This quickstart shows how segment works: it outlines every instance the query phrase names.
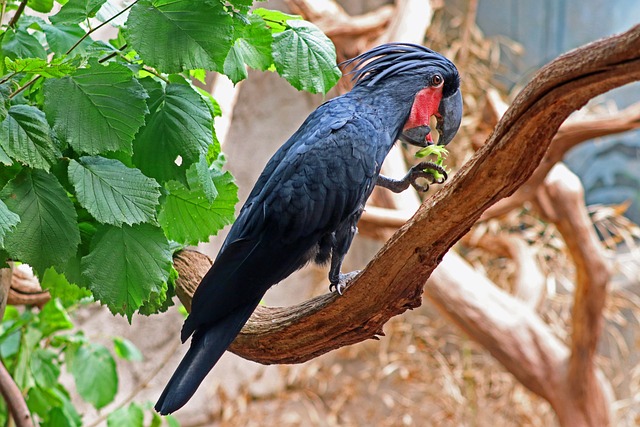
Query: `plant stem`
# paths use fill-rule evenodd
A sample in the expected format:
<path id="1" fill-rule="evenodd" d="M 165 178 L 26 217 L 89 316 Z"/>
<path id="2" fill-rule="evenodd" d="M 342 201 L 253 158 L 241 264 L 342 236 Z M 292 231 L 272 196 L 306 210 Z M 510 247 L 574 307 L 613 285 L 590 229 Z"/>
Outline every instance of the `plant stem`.
<path id="1" fill-rule="evenodd" d="M 32 419 L 24 398 L 20 390 L 7 370 L 3 363 L 0 362 L 0 391 L 9 409 L 9 412 L 17 427 L 33 427 Z"/>
<path id="2" fill-rule="evenodd" d="M 156 70 L 151 67 L 144 65 L 143 66 L 144 70 L 154 75 L 165 82 L 165 83 L 169 84 L 170 82 L 167 78 L 163 76 Z"/>
<path id="3" fill-rule="evenodd" d="M 138 0 L 136 0 L 119 12 L 107 20 L 103 22 L 94 28 L 92 28 L 77 41 L 72 47 L 67 50 L 66 54 L 68 54 L 72 51 L 87 38 L 91 34 L 121 15 L 130 9 L 136 4 Z"/>
<path id="4" fill-rule="evenodd" d="M 99 63 L 103 63 L 116 56 L 122 53 L 120 52 L 128 47 L 128 44 L 126 43 L 123 45 L 117 50 L 113 52 L 98 60 Z"/>
<path id="5" fill-rule="evenodd" d="M 5 83 L 12 78 L 17 74 L 19 74 L 16 72 L 14 72 L 12 73 L 6 77 L 4 79 L 0 80 L 0 85 Z"/>
<path id="6" fill-rule="evenodd" d="M 9 95 L 8 99 L 12 99 L 21 92 L 23 91 L 37 81 L 41 76 L 42 75 L 36 75 L 28 82 Z"/>
<path id="7" fill-rule="evenodd" d="M 16 11 L 16 12 L 10 21 L 8 25 L 12 28 L 15 28 L 16 25 L 25 8 L 28 1 L 29 0 L 22 0 Z"/>

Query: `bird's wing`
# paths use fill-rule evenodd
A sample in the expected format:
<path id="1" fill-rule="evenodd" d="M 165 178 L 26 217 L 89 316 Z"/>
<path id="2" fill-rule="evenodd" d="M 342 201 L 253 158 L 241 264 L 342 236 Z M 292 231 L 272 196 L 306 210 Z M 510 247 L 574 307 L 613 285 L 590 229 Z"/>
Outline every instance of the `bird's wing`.
<path id="1" fill-rule="evenodd" d="M 193 299 L 192 311 L 183 328 L 184 340 L 200 325 L 212 323 L 255 298 L 305 264 L 311 256 L 310 252 L 322 236 L 333 231 L 348 217 L 359 211 L 374 185 L 374 177 L 379 168 L 374 151 L 378 134 L 374 123 L 357 117 L 353 108 L 334 106 L 327 103 L 308 119 L 292 138 L 269 162 L 233 226 L 213 266 L 199 286 Z"/>

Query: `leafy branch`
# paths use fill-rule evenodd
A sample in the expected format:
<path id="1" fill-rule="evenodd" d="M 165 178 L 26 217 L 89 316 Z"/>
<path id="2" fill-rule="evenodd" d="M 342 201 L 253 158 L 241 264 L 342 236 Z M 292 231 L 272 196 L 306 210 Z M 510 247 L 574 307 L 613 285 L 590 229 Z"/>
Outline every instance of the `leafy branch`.
<path id="1" fill-rule="evenodd" d="M 123 14 L 130 10 L 139 0 L 135 0 L 119 12 L 114 15 L 108 19 L 104 21 L 97 26 L 91 29 L 87 32 L 73 45 L 66 51 L 67 55 L 73 51 L 78 46 L 87 38 L 93 33 L 111 22 L 119 17 Z"/>
<path id="2" fill-rule="evenodd" d="M 297 89 L 326 93 L 340 77 L 333 45 L 317 27 L 293 17 L 265 9 L 252 11 L 244 3 L 231 12 L 223 3 L 206 0 L 175 0 L 171 2 L 137 0 L 93 28 L 90 24 L 105 1 L 70 1 L 46 21 L 28 14 L 32 3 L 24 1 L 12 21 L 14 29 L 0 34 L 0 158 L 0 262 L 9 259 L 29 264 L 51 297 L 40 313 L 10 311 L 0 331 L 0 342 L 20 339 L 15 353 L 3 353 L 7 368 L 27 398 L 28 409 L 42 424 L 79 426 L 82 420 L 58 380 L 60 366 L 73 358 L 72 374 L 81 397 L 99 409 L 114 399 L 117 380 L 115 373 L 96 378 L 113 364 L 107 350 L 78 335 L 56 332 L 72 326 L 68 309 L 89 297 L 130 320 L 137 314 L 148 315 L 165 311 L 172 304 L 177 276 L 172 254 L 181 247 L 202 242 L 233 221 L 238 190 L 230 173 L 223 171 L 224 157 L 214 131 L 214 117 L 220 114 L 216 101 L 190 84 L 189 76 L 208 70 L 225 73 L 235 83 L 247 77 L 247 67 L 259 70 L 274 69 Z M 107 24 L 128 13 L 113 49 L 91 37 Z M 107 420 L 118 425 L 119 417 L 140 416 L 141 406 L 129 402 L 134 398 L 133 392 Z M 276 32 L 262 17 L 288 24 Z M 23 20 L 37 25 L 15 24 L 21 16 Z M 45 370 L 33 368 L 30 363 L 45 365 Z M 55 319 L 55 327 L 44 326 Z M 95 369 L 97 363 L 108 368 Z"/>
<path id="3" fill-rule="evenodd" d="M 136 4 L 138 0 L 136 0 L 122 10 L 97 26 L 89 30 L 72 45 L 64 54 L 68 55 L 93 33 L 114 20 L 132 8 Z M 14 92 L 9 95 L 9 99 L 13 99 L 17 95 L 38 81 L 43 76 L 39 75 L 36 75 L 25 84 L 16 89 Z M 14 76 L 4 78 L 1 83 L 3 83 Z M 13 19 L 17 20 L 19 9 Z M 21 2 L 21 6 L 27 3 L 27 0 Z"/>

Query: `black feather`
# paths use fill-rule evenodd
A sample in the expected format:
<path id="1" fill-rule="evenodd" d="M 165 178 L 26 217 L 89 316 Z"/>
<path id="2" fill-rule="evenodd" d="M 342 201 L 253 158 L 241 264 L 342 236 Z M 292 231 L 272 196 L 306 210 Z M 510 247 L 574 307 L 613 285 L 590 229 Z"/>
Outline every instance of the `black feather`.
<path id="1" fill-rule="evenodd" d="M 284 145 L 269 160 L 230 230 L 212 267 L 202 280 L 193 297 L 192 310 L 185 322 L 181 336 L 183 342 L 192 336 L 191 347 L 162 394 L 155 408 L 163 414 L 171 413 L 185 404 L 238 333 L 267 290 L 310 261 L 321 263 L 331 261 L 330 280 L 333 285 L 337 282 L 341 264 L 354 236 L 356 224 L 375 185 L 384 159 L 399 135 L 409 115 L 415 94 L 426 85 L 429 77 L 436 71 L 445 75 L 445 84 L 457 85 L 459 81 L 454 65 L 440 55 L 422 46 L 397 43 L 381 46 L 346 62 L 345 66 L 354 66 L 353 77 L 356 84 L 351 92 L 324 103 L 314 111 Z"/>
<path id="2" fill-rule="evenodd" d="M 343 62 L 339 65 L 345 68 L 353 67 L 349 72 L 352 76 L 352 80 L 356 86 L 360 85 L 373 86 L 395 75 L 406 74 L 419 75 L 428 68 L 438 68 L 449 71 L 457 69 L 452 62 L 438 53 L 424 46 L 408 43 L 389 43 L 374 48 L 356 57 Z M 447 82 L 443 96 L 447 97 L 455 92 L 460 84 L 459 75 L 455 71 L 453 81 Z"/>

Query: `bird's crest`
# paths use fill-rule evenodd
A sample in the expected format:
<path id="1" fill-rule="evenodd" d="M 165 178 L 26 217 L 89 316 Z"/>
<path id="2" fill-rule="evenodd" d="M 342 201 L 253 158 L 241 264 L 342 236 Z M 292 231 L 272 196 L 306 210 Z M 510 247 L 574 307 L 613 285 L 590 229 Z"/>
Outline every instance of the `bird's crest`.
<path id="1" fill-rule="evenodd" d="M 397 74 L 415 70 L 429 66 L 439 66 L 448 69 L 455 69 L 453 63 L 440 54 L 424 46 L 408 43 L 390 43 L 378 46 L 354 58 L 345 61 L 340 64 L 343 68 L 354 67 L 347 73 L 352 75 L 352 80 L 356 86 L 360 85 L 373 86 L 381 80 Z"/>

